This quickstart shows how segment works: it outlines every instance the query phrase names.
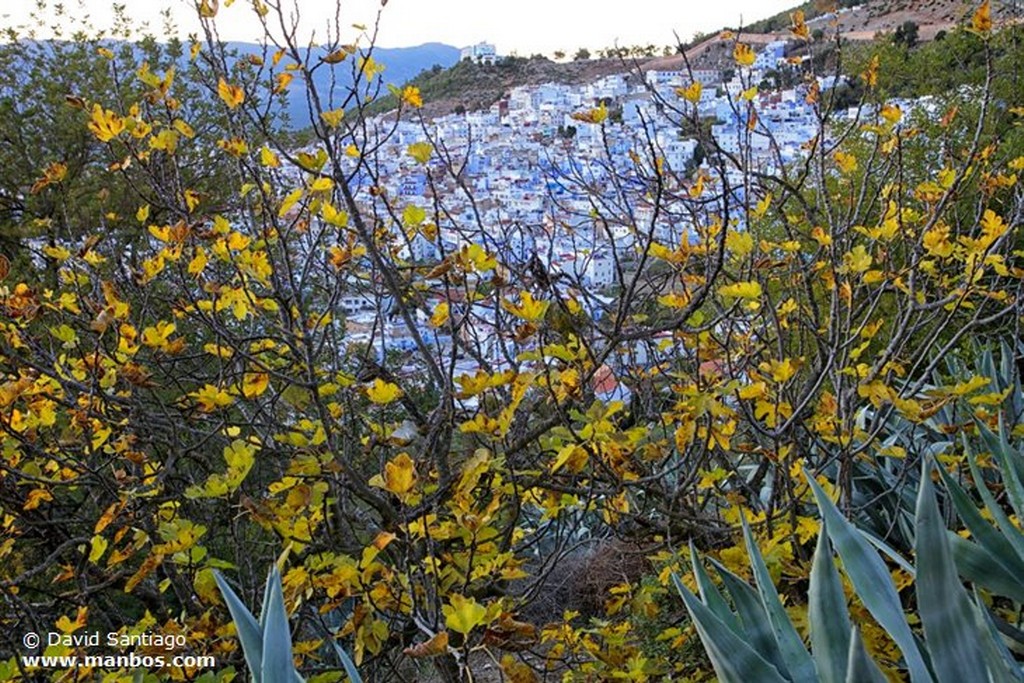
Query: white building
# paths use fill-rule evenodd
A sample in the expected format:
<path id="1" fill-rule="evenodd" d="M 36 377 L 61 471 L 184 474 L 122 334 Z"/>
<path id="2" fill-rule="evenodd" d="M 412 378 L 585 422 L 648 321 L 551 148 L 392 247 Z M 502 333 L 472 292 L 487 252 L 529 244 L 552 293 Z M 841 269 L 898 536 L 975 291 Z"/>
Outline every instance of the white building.
<path id="1" fill-rule="evenodd" d="M 460 60 L 470 60 L 480 64 L 494 64 L 498 59 L 495 46 L 491 43 L 481 42 L 480 43 L 466 47 L 461 50 Z"/>

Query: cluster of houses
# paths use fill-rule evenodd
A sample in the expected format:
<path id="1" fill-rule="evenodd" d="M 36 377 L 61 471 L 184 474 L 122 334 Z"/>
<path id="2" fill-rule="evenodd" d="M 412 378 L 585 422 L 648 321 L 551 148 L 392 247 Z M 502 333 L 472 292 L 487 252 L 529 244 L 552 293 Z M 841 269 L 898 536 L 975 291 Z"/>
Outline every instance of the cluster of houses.
<path id="1" fill-rule="evenodd" d="M 785 42 L 765 45 L 748 68 L 653 71 L 610 75 L 580 86 L 552 83 L 514 88 L 488 109 L 448 114 L 428 122 L 379 117 L 367 127 L 377 149 L 372 175 L 356 158 L 349 159 L 358 199 L 369 207 L 386 197 L 392 207 L 419 206 L 437 226 L 437 235 L 405 231 L 401 256 L 411 262 L 431 263 L 472 243 L 483 245 L 513 271 L 527 272 L 538 263 L 550 276 L 584 293 L 594 319 L 612 303 L 624 276 L 635 271 L 636 243 L 646 235 L 671 248 L 692 239 L 694 222 L 722 208 L 691 192 L 693 181 L 712 160 L 683 125 L 695 106 L 725 154 L 744 152 L 745 163 L 768 173 L 801 157 L 803 146 L 817 134 L 819 123 L 804 84 L 788 89 L 750 89 L 773 72 L 787 67 Z M 352 334 L 387 349 L 408 349 L 413 342 L 403 322 L 395 319 L 379 330 L 378 303 L 352 295 L 345 299 Z M 495 360 L 502 354 L 496 320 L 502 311 L 481 308 L 470 313 Z M 481 61 L 495 58 L 492 45 L 482 44 L 464 50 L 464 58 Z M 426 164 L 409 153 L 409 146 L 428 141 L 434 150 Z M 702 87 L 696 102 L 687 101 L 680 94 L 696 80 Z M 661 164 L 662 176 L 673 179 L 656 194 L 654 163 Z M 742 189 L 742 170 L 733 167 L 727 180 Z M 440 330 L 433 330 L 437 343 L 451 343 Z M 756 110 L 756 125 L 751 123 L 750 109 Z M 423 313 L 423 330 L 431 330 Z"/>

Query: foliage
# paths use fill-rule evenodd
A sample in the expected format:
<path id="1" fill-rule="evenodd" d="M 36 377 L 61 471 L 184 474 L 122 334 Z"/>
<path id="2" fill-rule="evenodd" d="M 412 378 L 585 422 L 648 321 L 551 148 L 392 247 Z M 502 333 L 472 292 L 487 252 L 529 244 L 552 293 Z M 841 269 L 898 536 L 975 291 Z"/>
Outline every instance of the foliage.
<path id="1" fill-rule="evenodd" d="M 686 624 L 673 624 L 669 586 L 677 546 L 690 539 L 736 577 L 746 573 L 755 530 L 763 550 L 755 571 L 759 590 L 797 596 L 818 526 L 800 470 L 815 471 L 846 513 L 862 512 L 873 489 L 896 524 L 917 468 L 886 441 L 906 426 L 961 434 L 978 424 L 1019 439 L 1001 384 L 939 371 L 946 358 L 1020 336 L 1022 282 L 1017 92 L 995 67 L 1012 46 L 990 28 L 945 39 L 980 46 L 981 87 L 946 90 L 936 101 L 894 101 L 886 84 L 901 60 L 863 55 L 855 109 L 840 112 L 810 59 L 800 94 L 813 110 L 815 134 L 796 143 L 778 134 L 769 102 L 752 79 L 753 49 L 732 38 L 739 88 L 728 88 L 721 126 L 702 118 L 695 88 L 650 102 L 699 143 L 704 163 L 668 155 L 669 142 L 639 126 L 624 137 L 616 103 L 590 103 L 572 115 L 580 157 L 547 168 L 548 208 L 536 221 L 506 221 L 493 197 L 478 201 L 464 171 L 480 139 L 440 139 L 423 116 L 424 91 L 415 84 L 388 84 L 366 28 L 332 24 L 329 43 L 300 52 L 284 9 L 203 2 L 199 5 L 204 34 L 172 56 L 155 47 L 147 67 L 83 37 L 72 42 L 83 68 L 69 104 L 57 88 L 40 90 L 50 124 L 28 121 L 22 97 L 3 104 L 39 145 L 33 150 L 5 148 L 5 201 L 22 204 L 4 215 L 0 334 L 0 620 L 7 678 L 29 680 L 41 673 L 20 668 L 19 629 L 186 633 L 189 652 L 217 655 L 225 665 L 255 663 L 255 637 L 239 652 L 215 573 L 231 570 L 239 596 L 232 614 L 256 600 L 265 567 L 290 548 L 271 587 L 281 652 L 311 681 L 341 680 L 347 673 L 321 644 L 325 632 L 342 643 L 366 678 L 467 680 L 486 657 L 517 681 L 544 674 L 569 680 L 711 675 Z M 898 668 L 900 656 L 882 630 L 913 653 L 901 605 L 889 595 L 867 604 L 882 626 L 855 612 L 867 649 L 883 668 Z M 217 40 L 217 23 L 245 11 L 267 12 L 265 52 L 235 60 Z M 1004 621 L 1012 586 L 975 544 L 952 543 L 959 568 L 989 594 Z M 307 84 L 311 113 L 302 145 L 278 134 L 275 103 L 291 81 Z M 1006 459 L 979 467 L 1005 523 L 985 499 L 1006 545 L 1015 522 L 997 481 L 1009 488 Z M 763 607 L 780 650 L 808 662 L 780 599 Z M 612 299 L 565 263 L 592 258 L 597 248 L 608 261 Z M 341 64 L 355 75 L 350 88 L 323 88 L 310 73 Z M 390 91 L 404 119 L 369 117 L 366 108 Z M 24 66 L 41 87 L 57 61 L 46 54 Z M 587 595 L 563 601 L 557 591 L 589 572 Z M 552 259 L 551 234 L 572 241 L 574 259 Z M 203 672 L 170 668 L 152 673 L 164 680 L 191 680 Z M 930 510 L 905 542 L 936 531 Z M 130 671 L 82 671 L 124 681 Z M 734 530 L 746 520 L 751 529 L 738 545 Z M 56 645 L 47 654 L 76 654 L 73 645 Z M 416 190 L 395 187 L 396 168 Z M 845 526 L 829 517 L 831 540 Z"/>
<path id="2" fill-rule="evenodd" d="M 219 572 L 213 572 L 216 582 L 232 616 L 254 683 L 293 680 L 301 682 L 302 678 L 295 669 L 292 660 L 292 647 L 290 629 L 284 603 L 280 573 L 275 565 L 268 575 L 261 613 L 258 619 L 247 609 Z M 352 683 L 361 683 L 361 679 L 352 661 L 344 651 L 332 643 Z"/>
<path id="3" fill-rule="evenodd" d="M 702 599 L 698 599 L 674 574 L 673 578 L 722 681 L 749 681 L 751 674 L 764 681 L 885 681 L 879 666 L 864 649 L 857 626 L 852 626 L 842 581 L 831 552 L 834 545 L 857 598 L 900 646 L 912 681 L 996 680 L 1001 681 L 1024 681 L 1024 671 L 1005 648 L 980 596 L 970 597 L 959 581 L 950 544 L 951 534 L 944 526 L 931 478 L 932 462 L 925 458 L 915 514 L 915 593 L 919 612 L 913 622 L 923 624 L 924 639 L 916 639 L 903 616 L 899 596 L 882 558 L 845 518 L 811 476 L 807 475 L 823 518 L 811 572 L 808 606 L 812 655 L 808 653 L 779 598 L 748 526 L 744 523 L 744 533 L 757 584 L 756 591 L 736 575 L 716 564 L 739 613 L 733 613 L 702 567 L 695 551 L 690 551 Z M 986 553 L 1000 551 L 999 543 L 985 548 Z M 1024 535 L 1015 527 L 1012 532 L 1019 543 Z M 977 517 L 977 512 L 969 502 L 964 510 Z"/>

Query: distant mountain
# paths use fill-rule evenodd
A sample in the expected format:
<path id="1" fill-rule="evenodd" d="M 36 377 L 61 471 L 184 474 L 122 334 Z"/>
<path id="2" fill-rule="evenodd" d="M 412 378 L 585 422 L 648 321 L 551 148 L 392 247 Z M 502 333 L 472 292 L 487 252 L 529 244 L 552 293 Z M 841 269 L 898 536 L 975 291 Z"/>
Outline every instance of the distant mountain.
<path id="1" fill-rule="evenodd" d="M 411 81 L 422 72 L 436 66 L 447 68 L 457 63 L 460 57 L 460 49 L 446 44 L 432 42 L 413 47 L 387 48 L 375 47 L 372 53 L 374 60 L 385 67 L 382 77 L 386 83 L 401 85 Z M 333 77 L 337 93 L 341 93 L 352 84 L 353 62 L 351 58 L 334 65 L 323 64 L 313 72 L 314 84 L 321 93 L 327 93 Z M 286 108 L 292 128 L 303 128 L 310 124 L 305 90 L 300 80 L 295 78 L 288 90 L 288 103 Z M 238 52 L 239 56 L 263 53 L 263 48 L 258 43 L 228 42 L 227 48 Z M 308 51 L 304 49 L 301 53 L 304 60 Z M 315 55 L 318 50 L 314 48 Z"/>

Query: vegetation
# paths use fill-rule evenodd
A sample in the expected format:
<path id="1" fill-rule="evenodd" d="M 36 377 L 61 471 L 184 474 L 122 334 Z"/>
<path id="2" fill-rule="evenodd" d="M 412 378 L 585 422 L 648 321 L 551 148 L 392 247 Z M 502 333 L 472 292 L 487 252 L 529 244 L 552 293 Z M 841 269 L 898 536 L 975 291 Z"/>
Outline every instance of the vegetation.
<path id="1" fill-rule="evenodd" d="M 199 1 L 204 40 L 116 49 L 85 33 L 56 44 L 10 36 L 0 83 L 0 310 L 0 680 L 230 681 L 244 671 L 255 680 L 472 680 L 487 662 L 509 680 L 832 680 L 1020 678 L 1024 404 L 1021 388 L 1024 275 L 1021 110 L 1014 28 L 994 30 L 987 1 L 935 51 L 887 43 L 840 57 L 855 76 L 844 91 L 822 89 L 823 63 L 810 60 L 801 95 L 815 109 L 817 132 L 787 164 L 752 77 L 753 49 L 735 37 L 731 52 L 742 87 L 730 100 L 738 139 L 717 139 L 698 111 L 699 83 L 655 104 L 698 141 L 702 163 L 673 168 L 654 136 L 612 147 L 608 102 L 582 108 L 563 135 L 594 140 L 592 157 L 552 178 L 564 188 L 544 225 L 486 225 L 458 158 L 421 118 L 429 80 L 387 86 L 361 27 L 331 24 L 332 41 L 302 60 L 285 8 Z M 181 663 L 139 672 L 118 664 L 43 669 L 23 657 L 27 631 L 65 636 L 38 649 L 48 655 L 93 654 L 72 637 L 90 632 L 180 634 L 185 654 L 217 656 L 216 668 Z M 495 240 L 558 231 L 608 240 L 617 297 L 605 298 L 532 252 L 524 260 Z M 217 22 L 248 10 L 266 17 L 266 53 L 234 60 L 217 40 Z M 311 115 L 302 147 L 278 133 L 275 101 L 293 78 L 308 83 Z M 415 136 L 367 113 L 389 91 L 405 117 L 424 124 Z M 351 65 L 354 87 L 321 90 L 309 73 L 326 63 Z M 388 192 L 389 162 L 424 182 L 422 198 Z M 792 55 L 811 57 L 808 27 L 796 12 L 786 25 L 800 46 Z M 526 68 L 517 59 L 496 67 L 458 66 L 437 87 L 455 88 L 459 70 Z M 962 68 L 908 74 L 925 57 Z"/>

